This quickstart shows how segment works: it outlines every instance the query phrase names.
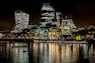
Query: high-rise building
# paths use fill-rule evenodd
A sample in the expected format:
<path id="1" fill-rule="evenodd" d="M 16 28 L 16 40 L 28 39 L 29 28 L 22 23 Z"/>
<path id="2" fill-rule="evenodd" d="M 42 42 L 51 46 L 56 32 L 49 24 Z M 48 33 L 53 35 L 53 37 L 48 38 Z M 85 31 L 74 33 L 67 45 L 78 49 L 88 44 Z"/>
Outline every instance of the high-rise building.
<path id="1" fill-rule="evenodd" d="M 29 24 L 29 14 L 26 13 L 20 10 L 16 10 L 18 11 L 15 11 L 15 25 L 12 31 L 15 32 L 21 32 L 23 28 L 24 29 L 27 28 Z"/>
<path id="2" fill-rule="evenodd" d="M 55 21 L 56 18 L 56 12 L 54 8 L 49 4 L 51 3 L 43 3 L 42 7 L 41 8 L 41 20 L 40 24 L 39 35 L 38 33 L 39 37 L 39 38 L 43 38 L 52 39 L 58 38 L 60 36 L 59 32 L 60 34 L 60 30 L 57 26 L 57 25 L 60 26 L 58 21 L 58 25 L 57 23 L 56 19 Z M 57 17 L 60 17 L 58 16 Z M 59 19 L 58 18 L 58 20 L 59 20 Z M 57 16 L 58 14 L 59 15 L 58 13 Z"/>
<path id="3" fill-rule="evenodd" d="M 49 4 L 51 3 L 45 3 L 42 5 L 41 12 L 41 23 L 40 21 L 41 26 L 45 27 L 47 25 L 45 24 L 51 23 L 52 23 L 52 22 L 55 18 L 55 9 Z"/>

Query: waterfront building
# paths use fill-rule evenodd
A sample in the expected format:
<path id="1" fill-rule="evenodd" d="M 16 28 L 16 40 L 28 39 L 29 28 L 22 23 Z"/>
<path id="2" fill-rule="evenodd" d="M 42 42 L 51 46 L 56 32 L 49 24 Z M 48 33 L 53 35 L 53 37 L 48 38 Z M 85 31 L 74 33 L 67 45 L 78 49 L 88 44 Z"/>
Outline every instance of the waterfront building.
<path id="1" fill-rule="evenodd" d="M 39 29 L 38 36 L 37 34 L 38 38 L 43 39 L 47 39 L 49 37 L 48 34 L 48 28 L 46 27 L 40 27 Z"/>
<path id="2" fill-rule="evenodd" d="M 46 24 L 50 23 L 54 23 L 53 22 L 55 18 L 55 9 L 49 4 L 51 3 L 43 3 L 41 10 L 41 19 L 40 26 L 44 26 L 45 28 Z"/>
<path id="3" fill-rule="evenodd" d="M 63 17 L 61 12 L 57 11 L 57 13 L 51 4 L 49 3 L 43 3 L 42 7 L 41 8 L 41 18 L 40 25 L 29 25 L 29 14 L 26 13 L 20 10 L 15 11 L 15 25 L 12 30 L 11 32 L 17 33 L 20 32 L 26 32 L 24 31 L 29 29 L 29 31 L 25 33 L 31 33 L 27 35 L 29 35 L 29 37 L 33 37 L 33 38 L 37 39 L 41 38 L 39 39 L 57 39 L 64 35 L 72 35 L 72 32 L 75 32 L 77 27 L 75 25 L 71 17 L 69 16 L 65 16 L 65 17 L 63 20 L 62 17 Z"/>
<path id="4" fill-rule="evenodd" d="M 39 25 L 32 24 L 31 26 L 30 24 L 28 28 L 30 29 L 29 33 L 29 37 L 31 37 L 35 39 L 38 39 L 39 27 Z"/>
<path id="5" fill-rule="evenodd" d="M 56 27 L 55 17 L 56 17 L 55 13 L 56 15 L 55 10 L 51 5 L 50 3 L 43 3 L 41 10 L 41 18 L 40 27 L 38 35 L 38 38 L 43 39 L 50 39 L 50 30 L 49 30 L 54 24 Z"/>
<path id="6" fill-rule="evenodd" d="M 60 26 L 62 33 L 62 35 L 72 35 L 72 32 L 75 32 L 77 27 L 75 25 L 72 19 L 73 18 L 68 18 L 68 16 L 65 16 L 64 20 L 63 18 L 61 22 L 61 28 Z"/>
<path id="7" fill-rule="evenodd" d="M 11 32 L 18 33 L 18 32 L 22 32 L 22 29 L 28 28 L 29 22 L 29 14 L 26 13 L 20 10 L 16 10 L 18 11 L 15 11 L 15 25 L 12 30 Z"/>
<path id="8" fill-rule="evenodd" d="M 61 29 L 57 28 L 49 28 L 48 35 L 49 37 L 47 38 L 52 39 L 60 39 L 62 34 L 61 31 Z"/>

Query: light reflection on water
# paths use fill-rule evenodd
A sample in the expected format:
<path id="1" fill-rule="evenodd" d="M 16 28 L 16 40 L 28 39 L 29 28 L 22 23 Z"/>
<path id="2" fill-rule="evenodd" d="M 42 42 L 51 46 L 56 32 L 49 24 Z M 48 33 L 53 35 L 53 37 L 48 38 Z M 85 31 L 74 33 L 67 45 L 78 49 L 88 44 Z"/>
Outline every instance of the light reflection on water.
<path id="1" fill-rule="evenodd" d="M 67 44 L 51 43 L 19 43 L 9 44 L 8 42 L 8 44 L 1 46 L 0 47 L 0 63 L 82 63 L 84 62 L 89 63 L 93 63 L 95 62 L 94 58 L 95 60 L 95 51 L 93 49 L 93 45 L 90 45 L 92 46 L 88 48 L 88 44 Z"/>
<path id="2" fill-rule="evenodd" d="M 79 45 L 78 44 L 74 44 L 72 47 L 72 44 L 60 45 L 62 44 L 53 43 L 55 44 L 51 43 L 53 44 L 49 43 L 39 43 L 41 44 L 34 43 L 33 48 L 34 52 L 33 55 L 35 55 L 36 60 L 37 60 L 37 56 L 38 58 L 39 63 L 69 63 L 74 62 L 72 63 L 77 63 L 78 59 L 77 61 L 78 58 L 79 52 Z M 33 62 L 37 63 L 38 62 L 36 61 Z"/>

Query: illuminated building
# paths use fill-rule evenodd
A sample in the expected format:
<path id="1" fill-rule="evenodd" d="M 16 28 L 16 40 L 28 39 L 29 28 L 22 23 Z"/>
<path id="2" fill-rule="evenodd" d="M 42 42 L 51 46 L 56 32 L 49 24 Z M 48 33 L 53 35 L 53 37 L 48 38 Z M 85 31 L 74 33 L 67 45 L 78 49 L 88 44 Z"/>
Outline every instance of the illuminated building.
<path id="1" fill-rule="evenodd" d="M 56 39 L 61 38 L 59 37 L 63 34 L 61 34 L 61 30 L 57 28 L 49 28 L 48 35 L 50 40 L 51 39 Z"/>
<path id="2" fill-rule="evenodd" d="M 22 30 L 23 29 L 27 28 L 29 24 L 29 14 L 26 13 L 21 11 L 22 10 L 17 10 L 19 11 L 15 11 L 15 25 L 12 31 L 13 32 L 21 32 Z"/>
<path id="3" fill-rule="evenodd" d="M 51 3 L 43 3 L 42 7 L 41 8 L 41 20 L 40 25 L 37 26 L 33 25 L 29 25 L 29 14 L 26 13 L 20 10 L 16 11 L 15 12 L 15 25 L 12 30 L 11 32 L 18 33 L 18 32 L 22 32 L 23 30 L 28 28 L 29 29 L 30 29 L 29 33 L 30 32 L 34 35 L 32 36 L 36 38 L 40 38 L 43 39 L 41 38 L 46 39 L 44 38 L 48 39 L 46 38 L 50 39 L 54 39 L 55 38 L 56 39 L 60 37 L 62 36 L 60 35 L 72 35 L 72 31 L 75 31 L 76 27 L 75 24 L 74 24 L 72 19 L 70 18 L 66 18 L 68 17 L 67 15 L 65 19 L 61 19 L 62 17 L 62 13 L 58 11 L 56 12 L 54 8 L 49 4 Z"/>
<path id="4" fill-rule="evenodd" d="M 72 32 L 77 30 L 75 29 L 77 28 L 73 22 L 72 18 L 67 18 L 69 16 L 65 16 L 65 20 L 64 18 L 61 22 L 61 25 L 62 35 L 72 35 Z"/>
<path id="5" fill-rule="evenodd" d="M 58 22 L 59 18 L 56 22 L 55 18 L 56 20 L 56 16 L 55 9 L 49 4 L 51 3 L 45 3 L 42 5 L 41 12 L 41 18 L 40 27 L 38 35 L 38 38 L 43 38 L 43 39 L 47 38 L 50 39 L 54 39 L 58 38 L 60 34 L 57 34 L 60 32 L 58 27 L 56 26 L 60 26 L 60 22 Z M 60 17 L 58 15 L 60 14 L 57 13 L 57 17 Z M 51 29 L 53 30 L 50 30 Z"/>
<path id="6" fill-rule="evenodd" d="M 45 27 L 47 25 L 45 24 L 52 23 L 55 18 L 55 9 L 49 4 L 51 3 L 45 3 L 42 5 L 41 12 L 41 23 L 40 21 L 41 26 Z"/>
<path id="7" fill-rule="evenodd" d="M 48 28 L 44 27 L 41 27 L 40 29 L 39 27 L 38 38 L 47 39 L 48 37 Z"/>

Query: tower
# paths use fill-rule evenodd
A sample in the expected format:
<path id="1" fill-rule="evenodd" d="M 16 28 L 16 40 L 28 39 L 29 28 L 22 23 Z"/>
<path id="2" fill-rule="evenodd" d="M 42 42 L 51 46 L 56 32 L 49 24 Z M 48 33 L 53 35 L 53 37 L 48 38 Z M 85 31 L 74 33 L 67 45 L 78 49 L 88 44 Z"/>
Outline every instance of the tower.
<path id="1" fill-rule="evenodd" d="M 27 28 L 29 24 L 29 14 L 26 13 L 20 10 L 16 10 L 18 11 L 15 11 L 15 25 L 12 31 L 15 32 L 21 32 L 23 28 L 24 29 Z"/>
<path id="2" fill-rule="evenodd" d="M 55 9 L 49 4 L 51 3 L 43 3 L 41 10 L 41 23 L 40 21 L 41 26 L 45 27 L 47 25 L 45 24 L 51 23 L 52 23 L 52 22 L 55 18 Z"/>

